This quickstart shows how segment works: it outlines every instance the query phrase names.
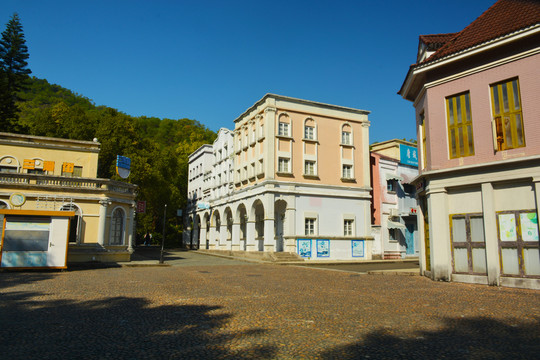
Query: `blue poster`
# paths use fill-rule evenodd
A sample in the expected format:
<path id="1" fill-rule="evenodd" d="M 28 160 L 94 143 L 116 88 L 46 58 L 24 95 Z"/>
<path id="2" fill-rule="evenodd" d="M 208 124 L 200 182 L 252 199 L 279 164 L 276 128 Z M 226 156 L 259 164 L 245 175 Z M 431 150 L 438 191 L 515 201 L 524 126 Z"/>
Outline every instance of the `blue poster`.
<path id="1" fill-rule="evenodd" d="M 352 256 L 355 257 L 364 257 L 364 240 L 353 240 L 351 241 L 352 245 Z"/>
<path id="2" fill-rule="evenodd" d="M 400 162 L 407 165 L 418 166 L 418 157 L 417 148 L 411 146 L 400 144 Z"/>
<path id="3" fill-rule="evenodd" d="M 329 257 L 329 251 L 330 253 L 329 246 L 329 240 L 327 239 L 319 239 L 321 240 L 317 240 L 317 257 Z"/>
<path id="4" fill-rule="evenodd" d="M 301 257 L 305 257 L 310 258 L 311 256 L 311 239 L 298 239 L 298 253 Z"/>

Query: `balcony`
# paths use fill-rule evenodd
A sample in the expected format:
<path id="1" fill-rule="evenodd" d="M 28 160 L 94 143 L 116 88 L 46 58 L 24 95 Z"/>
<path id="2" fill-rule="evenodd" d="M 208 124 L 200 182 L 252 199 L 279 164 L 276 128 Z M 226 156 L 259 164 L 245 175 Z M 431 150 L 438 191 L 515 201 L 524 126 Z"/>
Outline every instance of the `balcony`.
<path id="1" fill-rule="evenodd" d="M 135 195 L 137 185 L 107 179 L 89 178 L 77 178 L 58 176 L 31 174 L 9 173 L 0 173 L 0 185 L 26 189 L 37 188 L 54 191 L 55 190 L 69 189 L 73 191 L 92 192 L 111 192 L 124 194 Z"/>

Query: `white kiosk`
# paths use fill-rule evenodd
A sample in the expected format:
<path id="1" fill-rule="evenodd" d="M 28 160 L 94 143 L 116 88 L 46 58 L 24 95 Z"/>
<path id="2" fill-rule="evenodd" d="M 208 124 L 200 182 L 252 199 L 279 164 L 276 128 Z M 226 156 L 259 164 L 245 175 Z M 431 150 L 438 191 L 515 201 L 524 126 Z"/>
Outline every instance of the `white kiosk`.
<path id="1" fill-rule="evenodd" d="M 1 237 L 0 242 L 0 267 L 17 269 L 32 268 L 50 268 L 63 269 L 67 267 L 67 255 L 70 219 L 76 213 L 72 211 L 49 211 L 15 210 L 0 209 Z"/>

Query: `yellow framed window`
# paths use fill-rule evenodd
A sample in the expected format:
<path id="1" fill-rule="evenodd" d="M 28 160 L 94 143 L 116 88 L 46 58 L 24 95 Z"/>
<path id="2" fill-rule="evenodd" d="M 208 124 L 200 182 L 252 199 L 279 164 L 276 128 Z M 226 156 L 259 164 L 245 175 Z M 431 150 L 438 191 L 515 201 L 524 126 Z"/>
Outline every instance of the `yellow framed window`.
<path id="1" fill-rule="evenodd" d="M 494 147 L 496 151 L 501 151 L 525 146 L 525 137 L 523 123 L 522 112 L 518 79 L 514 79 L 491 85 L 491 94 L 493 117 Z"/>
<path id="2" fill-rule="evenodd" d="M 456 158 L 474 155 L 474 147 L 471 110 L 470 103 L 470 96 L 469 92 L 468 92 L 446 98 L 448 128 L 449 150 L 450 158 Z"/>

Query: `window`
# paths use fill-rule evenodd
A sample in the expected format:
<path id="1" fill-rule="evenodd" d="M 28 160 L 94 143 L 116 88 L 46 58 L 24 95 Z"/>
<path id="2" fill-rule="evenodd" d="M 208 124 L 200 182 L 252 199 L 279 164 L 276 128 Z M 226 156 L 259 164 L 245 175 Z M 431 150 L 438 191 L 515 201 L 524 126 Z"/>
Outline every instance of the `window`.
<path id="1" fill-rule="evenodd" d="M 390 180 L 387 180 L 387 191 L 390 192 L 395 192 L 397 187 L 396 180 L 392 179 L 388 179 Z"/>
<path id="2" fill-rule="evenodd" d="M 289 124 L 284 122 L 279 122 L 279 126 L 278 135 L 283 136 L 290 136 L 289 128 Z"/>
<path id="3" fill-rule="evenodd" d="M 305 162 L 304 171 L 304 175 L 312 175 L 312 176 L 316 175 L 315 166 L 316 166 L 316 162 L 314 161 L 310 161 L 306 160 Z"/>
<path id="4" fill-rule="evenodd" d="M 472 119 L 470 107 L 470 96 L 469 92 L 446 98 L 447 111 L 449 146 L 450 158 L 454 158 L 474 155 L 473 133 L 472 126 Z"/>
<path id="5" fill-rule="evenodd" d="M 348 220 L 344 220 L 344 236 L 353 236 L 353 230 L 354 220 L 346 219 Z"/>
<path id="6" fill-rule="evenodd" d="M 352 179 L 353 177 L 353 166 L 351 165 L 343 165 L 342 168 L 342 177 L 345 179 Z"/>
<path id="7" fill-rule="evenodd" d="M 110 245 L 123 245 L 124 221 L 124 211 L 120 208 L 116 208 L 113 212 L 111 219 Z"/>
<path id="8" fill-rule="evenodd" d="M 304 129 L 304 138 L 309 140 L 313 140 L 315 138 L 314 133 L 315 128 L 312 126 L 310 126 L 306 125 Z"/>
<path id="9" fill-rule="evenodd" d="M 344 129 L 343 131 L 342 129 L 342 141 L 341 139 L 342 144 L 347 145 L 352 145 L 352 139 L 351 132 Z"/>
<path id="10" fill-rule="evenodd" d="M 518 79 L 515 79 L 496 84 L 491 86 L 491 96 L 493 113 L 494 145 L 496 150 L 499 151 L 521 147 L 525 147 L 525 141 Z"/>
<path id="11" fill-rule="evenodd" d="M 0 166 L 0 173 L 17 173 L 18 168 L 15 166 Z"/>
<path id="12" fill-rule="evenodd" d="M 503 275 L 524 277 L 533 276 L 540 277 L 540 264 L 538 218 L 536 211 L 532 210 L 517 211 L 501 212 L 497 213 L 498 233 L 499 246 Z"/>
<path id="13" fill-rule="evenodd" d="M 451 215 L 451 235 L 453 258 L 453 273 L 480 274 L 486 274 L 487 265 L 486 260 L 486 256 L 483 218 L 481 214 L 461 214 L 457 215 Z"/>
<path id="14" fill-rule="evenodd" d="M 278 161 L 278 172 L 284 173 L 288 173 L 290 172 L 289 167 L 290 163 L 290 159 L 286 158 L 279 158 Z"/>
<path id="15" fill-rule="evenodd" d="M 408 184 L 403 184 L 404 192 L 409 195 L 412 196 L 414 196 L 416 192 L 416 189 L 414 185 Z"/>
<path id="16" fill-rule="evenodd" d="M 315 229 L 316 219 L 314 218 L 306 218 L 305 221 L 305 235 L 315 235 Z"/>
<path id="17" fill-rule="evenodd" d="M 399 239 L 399 229 L 391 228 L 392 229 L 388 229 L 389 233 L 389 240 L 392 241 L 398 241 Z"/>

